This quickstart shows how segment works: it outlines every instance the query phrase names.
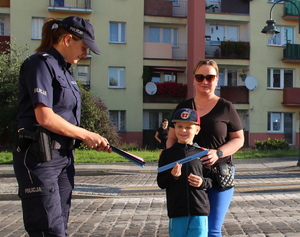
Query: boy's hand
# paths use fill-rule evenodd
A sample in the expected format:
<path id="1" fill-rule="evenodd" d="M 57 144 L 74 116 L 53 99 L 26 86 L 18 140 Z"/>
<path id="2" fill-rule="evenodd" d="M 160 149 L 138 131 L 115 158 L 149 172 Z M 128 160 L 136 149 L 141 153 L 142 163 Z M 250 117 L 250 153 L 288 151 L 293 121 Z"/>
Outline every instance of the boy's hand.
<path id="1" fill-rule="evenodd" d="M 191 186 L 196 187 L 200 187 L 202 185 L 203 181 L 202 177 L 195 175 L 191 173 L 190 174 L 188 177 L 188 181 Z"/>
<path id="2" fill-rule="evenodd" d="M 182 164 L 176 163 L 172 170 L 171 169 L 171 173 L 174 177 L 178 178 L 177 177 L 181 176 L 181 170 Z"/>

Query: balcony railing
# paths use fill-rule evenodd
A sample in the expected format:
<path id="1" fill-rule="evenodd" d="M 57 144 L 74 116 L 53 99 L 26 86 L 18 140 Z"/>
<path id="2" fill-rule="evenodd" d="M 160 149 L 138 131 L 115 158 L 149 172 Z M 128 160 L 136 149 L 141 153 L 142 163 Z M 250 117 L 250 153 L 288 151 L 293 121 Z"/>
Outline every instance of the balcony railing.
<path id="1" fill-rule="evenodd" d="M 145 4 L 144 10 L 144 14 L 147 15 L 154 16 L 175 17 L 186 17 L 187 15 L 187 8 L 188 0 L 181 0 L 177 1 L 167 0 L 144 0 L 144 6 Z"/>
<path id="2" fill-rule="evenodd" d="M 48 10 L 55 11 L 62 11 L 81 12 L 92 12 L 91 5 L 91 0 L 49 0 L 49 5 Z"/>
<path id="3" fill-rule="evenodd" d="M 209 13 L 234 14 L 249 14 L 249 5 L 250 5 L 249 1 L 233 0 L 206 0 L 206 12 Z"/>
<path id="4" fill-rule="evenodd" d="M 185 44 L 178 44 L 178 46 L 177 47 L 173 47 L 171 43 L 162 43 L 144 42 L 144 58 L 163 59 L 186 60 L 187 56 L 187 45 Z"/>
<path id="5" fill-rule="evenodd" d="M 3 0 L 1 1 L 0 2 L 0 7 L 10 7 L 10 0 Z"/>
<path id="6" fill-rule="evenodd" d="M 298 44 L 286 44 L 284 49 L 283 52 L 283 57 L 282 61 L 287 62 L 299 62 L 300 64 L 300 45 Z"/>
<path id="7" fill-rule="evenodd" d="M 249 59 L 250 51 L 250 44 L 249 42 L 237 41 L 224 41 L 214 42 L 208 41 L 206 44 L 206 57 L 209 58 L 222 58 L 245 59 Z"/>
<path id="8" fill-rule="evenodd" d="M 221 86 L 220 95 L 222 97 L 232 102 L 233 103 L 245 104 L 249 104 L 249 90 L 244 86 Z"/>
<path id="9" fill-rule="evenodd" d="M 291 87 L 287 87 L 283 89 L 283 100 L 282 104 L 288 106 L 300 106 L 300 98 L 299 96 L 300 92 L 300 88 Z"/>
<path id="10" fill-rule="evenodd" d="M 295 4 L 293 4 L 289 2 L 285 2 L 284 5 L 284 19 L 293 19 L 298 20 L 298 15 L 299 17 L 298 10 L 295 6 L 296 5 L 300 10 L 300 2 L 297 0 L 289 0 L 294 3 Z"/>

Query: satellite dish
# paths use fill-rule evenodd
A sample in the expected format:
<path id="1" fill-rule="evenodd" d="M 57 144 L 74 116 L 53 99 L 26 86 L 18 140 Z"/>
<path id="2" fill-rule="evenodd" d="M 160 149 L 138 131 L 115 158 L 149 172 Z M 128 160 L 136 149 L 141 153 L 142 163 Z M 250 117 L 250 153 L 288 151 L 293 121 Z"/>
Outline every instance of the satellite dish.
<path id="1" fill-rule="evenodd" d="M 154 95 L 157 91 L 157 85 L 153 82 L 148 82 L 145 87 L 146 93 L 150 95 Z"/>
<path id="2" fill-rule="evenodd" d="M 252 90 L 251 91 L 256 89 L 258 85 L 258 82 L 256 78 L 252 76 L 247 76 L 245 80 L 245 84 L 248 90 Z"/>

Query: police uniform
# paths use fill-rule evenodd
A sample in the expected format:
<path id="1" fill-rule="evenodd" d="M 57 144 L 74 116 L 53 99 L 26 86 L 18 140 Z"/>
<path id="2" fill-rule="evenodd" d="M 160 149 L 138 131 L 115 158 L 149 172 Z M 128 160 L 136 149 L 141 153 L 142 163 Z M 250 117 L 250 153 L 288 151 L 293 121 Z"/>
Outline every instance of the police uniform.
<path id="1" fill-rule="evenodd" d="M 50 133 L 51 138 L 52 160 L 40 163 L 28 147 L 21 149 L 17 146 L 14 152 L 14 167 L 15 173 L 19 186 L 19 196 L 22 200 L 23 216 L 26 231 L 32 236 L 67 236 L 67 225 L 70 209 L 72 189 L 74 188 L 74 158 L 72 146 L 74 139 L 56 134 Z M 52 48 L 47 52 L 37 53 L 25 60 L 20 70 L 18 108 L 17 119 L 18 129 L 25 129 L 34 133 L 38 126 L 34 113 L 35 103 L 41 103 L 50 108 L 57 114 L 72 124 L 79 126 L 81 106 L 80 92 L 76 82 L 69 71 L 70 66 L 56 49 Z"/>

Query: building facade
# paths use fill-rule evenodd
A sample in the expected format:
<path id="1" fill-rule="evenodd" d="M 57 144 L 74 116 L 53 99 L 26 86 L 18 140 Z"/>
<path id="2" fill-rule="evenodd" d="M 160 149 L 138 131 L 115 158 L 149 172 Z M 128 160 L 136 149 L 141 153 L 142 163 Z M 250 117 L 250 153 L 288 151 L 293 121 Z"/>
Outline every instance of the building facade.
<path id="1" fill-rule="evenodd" d="M 245 147 L 254 146 L 255 140 L 264 140 L 268 138 L 284 139 L 293 147 L 299 147 L 299 132 L 300 80 L 299 62 L 300 57 L 297 9 L 294 4 L 300 7 L 298 1 L 279 3 L 273 0 L 173 0 L 146 0 L 142 1 L 132 0 L 25 0 L 1 0 L 0 5 L 0 41 L 13 40 L 19 45 L 30 45 L 30 54 L 38 46 L 41 35 L 41 26 L 48 17 L 62 18 L 72 15 L 78 15 L 90 21 L 95 29 L 96 42 L 102 52 L 100 56 L 90 54 L 87 58 L 81 59 L 74 69 L 74 76 L 93 91 L 94 95 L 100 97 L 109 109 L 111 119 L 117 127 L 123 142 L 136 143 L 141 146 L 154 147 L 154 133 L 164 118 L 170 119 L 172 111 L 180 101 L 193 96 L 193 69 L 199 59 L 214 59 L 220 67 L 220 76 L 217 94 L 231 101 L 237 109 L 244 127 L 245 137 Z M 280 33 L 269 41 L 261 31 L 269 17 L 272 7 L 272 16 Z"/>

